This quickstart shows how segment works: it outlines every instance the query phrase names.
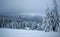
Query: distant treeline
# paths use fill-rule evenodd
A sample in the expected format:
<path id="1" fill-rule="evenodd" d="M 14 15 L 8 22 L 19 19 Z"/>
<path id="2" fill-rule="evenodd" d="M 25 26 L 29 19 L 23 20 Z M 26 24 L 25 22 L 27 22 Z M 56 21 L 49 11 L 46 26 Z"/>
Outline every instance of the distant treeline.
<path id="1" fill-rule="evenodd" d="M 19 18 L 18 17 L 7 17 L 7 16 L 0 16 L 0 28 L 11 28 L 11 29 L 29 29 L 29 30 L 44 30 L 41 27 L 43 20 L 41 20 L 41 18 L 40 19 L 34 18 L 35 20 L 32 21 L 30 21 L 32 19 L 30 18 L 30 20 L 28 19 L 28 17 L 25 17 L 25 18 L 19 17 Z M 40 20 L 40 22 L 37 22 L 38 20 Z M 36 20 L 36 21 L 35 21 Z"/>

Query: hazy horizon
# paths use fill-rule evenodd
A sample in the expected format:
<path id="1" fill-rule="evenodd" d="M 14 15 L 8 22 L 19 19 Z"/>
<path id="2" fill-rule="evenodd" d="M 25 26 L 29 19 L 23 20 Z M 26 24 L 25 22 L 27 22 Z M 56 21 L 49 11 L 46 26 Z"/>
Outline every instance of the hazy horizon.
<path id="1" fill-rule="evenodd" d="M 53 6 L 53 1 L 51 0 L 0 0 L 0 15 L 15 16 L 24 15 L 34 16 L 38 15 L 36 16 L 43 16 L 44 18 L 45 14 L 45 9 L 46 11 L 47 7 L 52 8 Z M 57 0 L 58 10 L 60 13 L 60 0 Z"/>

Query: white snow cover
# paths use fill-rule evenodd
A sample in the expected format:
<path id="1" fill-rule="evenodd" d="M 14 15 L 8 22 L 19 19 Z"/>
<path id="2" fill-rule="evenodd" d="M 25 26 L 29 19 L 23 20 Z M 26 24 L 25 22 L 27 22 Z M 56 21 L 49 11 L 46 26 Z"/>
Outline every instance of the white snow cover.
<path id="1" fill-rule="evenodd" d="M 58 32 L 47 32 L 34 30 L 29 30 L 17 29 L 6 29 L 0 28 L 0 37 L 60 37 L 60 33 Z"/>

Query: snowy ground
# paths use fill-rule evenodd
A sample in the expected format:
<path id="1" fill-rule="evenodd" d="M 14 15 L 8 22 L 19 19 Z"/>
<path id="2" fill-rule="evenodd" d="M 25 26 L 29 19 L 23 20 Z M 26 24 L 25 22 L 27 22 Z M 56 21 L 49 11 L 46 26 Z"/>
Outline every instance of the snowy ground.
<path id="1" fill-rule="evenodd" d="M 0 28 L 0 37 L 60 37 L 60 33 L 58 32 L 47 32 L 34 30 L 29 30 L 17 29 L 6 29 Z"/>

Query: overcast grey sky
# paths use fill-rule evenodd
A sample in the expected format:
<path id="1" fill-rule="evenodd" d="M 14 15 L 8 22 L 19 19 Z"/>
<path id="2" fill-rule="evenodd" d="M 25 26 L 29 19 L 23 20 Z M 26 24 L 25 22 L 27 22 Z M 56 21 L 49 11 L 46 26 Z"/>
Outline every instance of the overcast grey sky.
<path id="1" fill-rule="evenodd" d="M 45 16 L 45 11 L 47 7 L 48 7 L 52 8 L 53 4 L 52 5 L 52 0 L 0 0 L 0 15 L 10 15 L 14 16 L 21 15 L 30 15 L 34 16 L 35 15 Z M 59 11 L 60 9 L 60 0 L 57 0 L 58 8 Z"/>

